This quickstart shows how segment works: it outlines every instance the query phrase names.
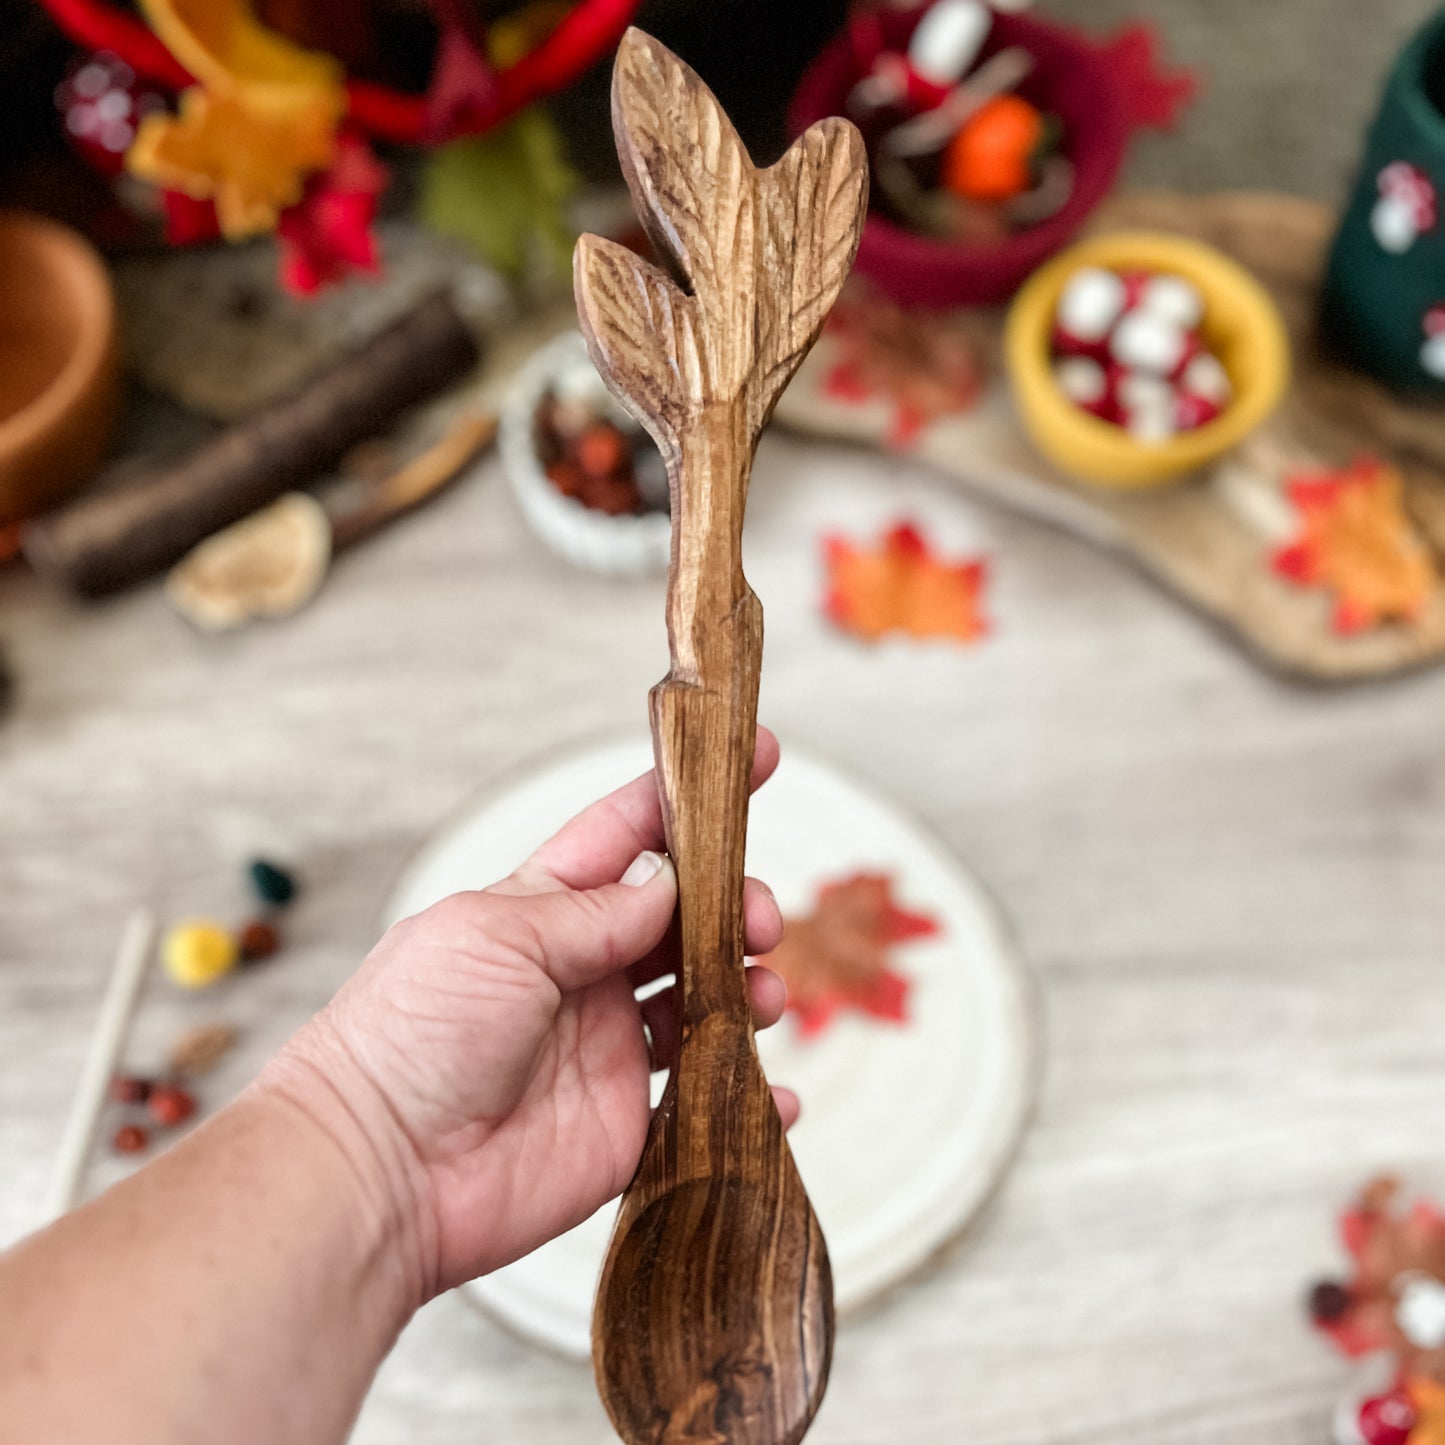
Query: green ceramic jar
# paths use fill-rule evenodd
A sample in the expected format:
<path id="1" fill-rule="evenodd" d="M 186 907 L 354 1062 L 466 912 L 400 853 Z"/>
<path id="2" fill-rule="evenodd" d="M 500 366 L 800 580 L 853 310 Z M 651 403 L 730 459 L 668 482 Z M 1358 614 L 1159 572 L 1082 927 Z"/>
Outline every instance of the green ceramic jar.
<path id="1" fill-rule="evenodd" d="M 1397 60 L 1369 135 L 1361 170 L 1331 252 L 1322 295 L 1322 326 L 1326 339 L 1345 359 L 1404 394 L 1445 399 L 1445 213 L 1445 9 L 1441 10 L 1415 35 Z"/>

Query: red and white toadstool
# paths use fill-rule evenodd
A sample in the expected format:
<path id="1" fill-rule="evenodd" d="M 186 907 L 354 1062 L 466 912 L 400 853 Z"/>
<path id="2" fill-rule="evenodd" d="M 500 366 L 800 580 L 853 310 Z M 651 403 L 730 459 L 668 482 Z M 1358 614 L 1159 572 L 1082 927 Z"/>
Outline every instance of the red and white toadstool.
<path id="1" fill-rule="evenodd" d="M 1431 307 L 1422 319 L 1425 338 L 1420 351 L 1420 363 L 1424 370 L 1432 376 L 1445 380 L 1445 301 Z"/>
<path id="2" fill-rule="evenodd" d="M 1403 254 L 1411 248 L 1419 236 L 1433 229 L 1437 219 L 1437 200 L 1435 188 L 1427 175 L 1416 166 L 1406 161 L 1396 161 L 1384 166 L 1377 179 L 1380 196 L 1372 211 L 1370 221 L 1372 232 L 1382 248 L 1392 254 Z"/>

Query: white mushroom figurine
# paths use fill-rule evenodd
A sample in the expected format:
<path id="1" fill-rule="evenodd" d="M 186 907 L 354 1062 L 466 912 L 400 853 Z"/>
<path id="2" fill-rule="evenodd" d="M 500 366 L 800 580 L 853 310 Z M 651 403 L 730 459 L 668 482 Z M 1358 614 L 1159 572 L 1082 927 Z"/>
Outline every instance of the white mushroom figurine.
<path id="1" fill-rule="evenodd" d="M 1427 175 L 1416 166 L 1406 161 L 1395 161 L 1385 166 L 1379 174 L 1377 182 L 1380 196 L 1371 213 L 1370 223 L 1374 236 L 1383 249 L 1392 254 L 1403 254 L 1411 248 L 1420 235 L 1432 230 L 1437 220 L 1437 200 L 1435 188 Z"/>

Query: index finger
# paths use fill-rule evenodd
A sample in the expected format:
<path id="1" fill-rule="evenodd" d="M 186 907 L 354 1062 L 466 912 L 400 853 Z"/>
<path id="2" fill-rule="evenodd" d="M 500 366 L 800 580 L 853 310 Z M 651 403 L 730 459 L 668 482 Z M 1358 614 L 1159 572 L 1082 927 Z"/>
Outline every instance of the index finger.
<path id="1" fill-rule="evenodd" d="M 634 858 L 643 851 L 661 851 L 665 846 L 661 803 L 654 770 L 647 772 L 585 809 L 538 849 L 516 873 L 529 882 L 540 872 L 561 886 L 586 890 L 616 881 Z M 758 726 L 749 788 L 753 792 L 771 776 L 780 758 L 778 740 L 768 728 Z"/>

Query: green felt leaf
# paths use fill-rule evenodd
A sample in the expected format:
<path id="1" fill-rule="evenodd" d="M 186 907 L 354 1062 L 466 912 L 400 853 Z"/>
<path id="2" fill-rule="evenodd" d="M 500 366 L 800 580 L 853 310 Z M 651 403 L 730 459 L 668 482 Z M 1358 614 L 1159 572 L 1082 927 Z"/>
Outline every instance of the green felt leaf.
<path id="1" fill-rule="evenodd" d="M 453 142 L 433 152 L 425 167 L 420 190 L 419 213 L 424 222 L 440 233 L 466 242 L 488 263 L 507 275 L 521 276 L 534 252 L 540 254 L 546 264 L 564 272 L 569 268 L 575 236 L 566 222 L 565 207 L 579 180 L 565 159 L 562 138 L 548 113 L 534 106 L 490 133 Z"/>

